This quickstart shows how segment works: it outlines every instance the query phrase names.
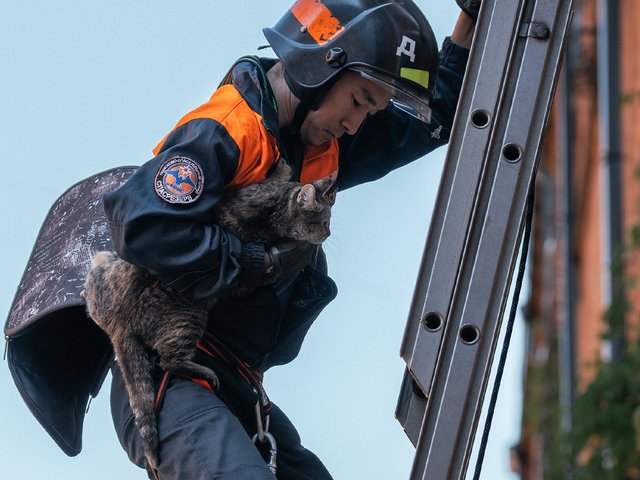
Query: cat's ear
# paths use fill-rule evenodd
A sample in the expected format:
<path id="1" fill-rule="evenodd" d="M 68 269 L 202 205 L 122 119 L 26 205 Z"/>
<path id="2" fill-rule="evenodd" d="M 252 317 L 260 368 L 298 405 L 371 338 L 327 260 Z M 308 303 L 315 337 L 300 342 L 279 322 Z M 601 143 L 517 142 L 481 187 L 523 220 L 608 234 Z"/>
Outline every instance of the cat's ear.
<path id="1" fill-rule="evenodd" d="M 320 195 L 324 196 L 330 189 L 333 185 L 334 181 L 332 177 L 324 177 L 323 179 L 317 180 L 312 183 Z"/>
<path id="2" fill-rule="evenodd" d="M 297 202 L 299 206 L 303 209 L 307 210 L 316 211 L 320 210 L 323 207 L 316 201 L 316 190 L 313 184 L 304 184 L 300 190 L 297 197 Z"/>
<path id="3" fill-rule="evenodd" d="M 266 177 L 265 182 L 286 182 L 291 180 L 292 174 L 291 168 L 283 158 L 279 158 L 276 162 L 272 168 L 272 172 Z"/>

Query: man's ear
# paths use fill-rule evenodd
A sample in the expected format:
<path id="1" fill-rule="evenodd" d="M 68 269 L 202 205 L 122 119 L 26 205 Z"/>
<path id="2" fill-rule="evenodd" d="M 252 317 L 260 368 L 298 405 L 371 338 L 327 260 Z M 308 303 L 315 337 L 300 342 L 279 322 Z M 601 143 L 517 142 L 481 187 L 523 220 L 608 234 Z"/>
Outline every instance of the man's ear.
<path id="1" fill-rule="evenodd" d="M 316 190 L 313 184 L 305 184 L 300 190 L 297 197 L 297 202 L 303 209 L 308 210 L 318 210 L 320 206 L 316 200 Z"/>

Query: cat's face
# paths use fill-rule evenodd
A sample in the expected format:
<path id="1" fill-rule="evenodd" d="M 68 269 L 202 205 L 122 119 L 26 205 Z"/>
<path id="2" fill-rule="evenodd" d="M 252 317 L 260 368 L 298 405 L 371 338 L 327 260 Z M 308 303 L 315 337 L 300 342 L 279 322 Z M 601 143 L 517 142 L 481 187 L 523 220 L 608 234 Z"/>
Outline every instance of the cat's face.
<path id="1" fill-rule="evenodd" d="M 331 206 L 327 201 L 324 195 L 331 186 L 333 181 L 329 178 L 325 178 L 309 184 L 302 185 L 295 198 L 296 207 L 300 213 L 300 221 L 294 223 L 291 228 L 290 235 L 293 239 L 306 241 L 315 244 L 321 244 L 330 234 L 330 226 Z"/>

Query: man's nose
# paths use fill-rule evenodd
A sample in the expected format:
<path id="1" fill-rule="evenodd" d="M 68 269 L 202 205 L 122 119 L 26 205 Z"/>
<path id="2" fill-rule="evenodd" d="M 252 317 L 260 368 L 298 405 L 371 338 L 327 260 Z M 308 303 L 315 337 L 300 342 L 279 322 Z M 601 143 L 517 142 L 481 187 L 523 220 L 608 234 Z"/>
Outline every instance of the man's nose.
<path id="1" fill-rule="evenodd" d="M 344 129 L 348 135 L 354 135 L 357 131 L 363 122 L 366 117 L 367 113 L 366 111 L 360 111 L 354 110 L 345 115 L 341 124 Z"/>

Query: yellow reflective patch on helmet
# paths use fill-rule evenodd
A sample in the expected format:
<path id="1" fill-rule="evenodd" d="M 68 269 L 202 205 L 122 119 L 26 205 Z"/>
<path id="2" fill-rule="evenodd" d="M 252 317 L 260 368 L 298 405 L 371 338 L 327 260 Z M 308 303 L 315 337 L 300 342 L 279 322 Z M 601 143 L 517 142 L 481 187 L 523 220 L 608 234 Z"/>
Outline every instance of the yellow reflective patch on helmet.
<path id="1" fill-rule="evenodd" d="M 428 88 L 429 82 L 429 71 L 417 69 L 402 67 L 400 72 L 400 76 L 407 79 L 419 84 L 425 88 Z"/>

